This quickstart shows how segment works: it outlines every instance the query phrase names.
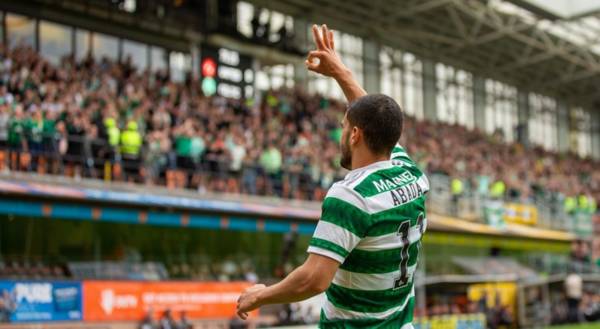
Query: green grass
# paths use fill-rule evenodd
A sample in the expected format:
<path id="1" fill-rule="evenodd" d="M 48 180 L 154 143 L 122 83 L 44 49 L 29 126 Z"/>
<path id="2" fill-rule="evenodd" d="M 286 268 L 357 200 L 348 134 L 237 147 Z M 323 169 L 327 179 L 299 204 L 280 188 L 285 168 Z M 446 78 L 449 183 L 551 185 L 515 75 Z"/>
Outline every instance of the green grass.
<path id="1" fill-rule="evenodd" d="M 547 327 L 547 329 L 600 329 L 600 322 L 597 322 L 593 323 L 577 324 L 567 325 L 563 325 Z M 316 326 L 293 326 L 289 327 L 275 327 L 271 329 L 316 329 Z"/>
<path id="2" fill-rule="evenodd" d="M 594 323 L 576 324 L 568 325 L 564 325 L 548 327 L 548 329 L 599 329 L 600 327 L 600 322 L 596 322 Z"/>

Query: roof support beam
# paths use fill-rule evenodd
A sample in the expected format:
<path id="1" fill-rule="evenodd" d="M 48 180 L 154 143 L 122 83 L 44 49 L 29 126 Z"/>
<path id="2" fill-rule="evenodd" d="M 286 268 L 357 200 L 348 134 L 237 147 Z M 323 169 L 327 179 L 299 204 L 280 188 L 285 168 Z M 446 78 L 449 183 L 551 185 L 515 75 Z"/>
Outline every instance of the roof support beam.
<path id="1" fill-rule="evenodd" d="M 478 75 L 551 96 L 570 96 L 577 92 L 577 97 L 600 100 L 600 94 L 594 86 L 600 85 L 600 56 L 592 51 L 558 36 L 548 29 L 545 22 L 526 19 L 518 15 L 500 11 L 491 3 L 479 0 L 408 0 L 393 2 L 366 0 L 247 0 L 292 15 L 299 15 L 313 22 L 324 22 L 333 27 L 394 48 L 411 52 L 423 59 L 437 61 L 470 71 Z M 572 99 L 576 104 L 580 99 Z"/>

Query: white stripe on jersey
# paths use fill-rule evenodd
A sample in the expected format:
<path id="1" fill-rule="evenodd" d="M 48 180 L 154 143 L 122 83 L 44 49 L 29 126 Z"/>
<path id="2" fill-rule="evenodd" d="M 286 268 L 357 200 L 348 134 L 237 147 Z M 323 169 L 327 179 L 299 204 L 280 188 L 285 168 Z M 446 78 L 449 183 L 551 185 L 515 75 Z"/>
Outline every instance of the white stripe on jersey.
<path id="1" fill-rule="evenodd" d="M 344 228 L 332 223 L 326 221 L 320 220 L 317 225 L 313 237 L 329 241 L 343 248 L 348 252 L 352 251 L 359 242 L 360 238 L 353 233 L 349 231 Z"/>
<path id="2" fill-rule="evenodd" d="M 368 209 L 365 203 L 365 199 L 363 198 L 356 192 L 347 186 L 341 184 L 335 183 L 329 190 L 325 198 L 329 198 L 331 197 L 339 199 L 348 203 L 362 210 L 363 211 L 368 213 Z"/>
<path id="3" fill-rule="evenodd" d="M 394 307 L 382 312 L 362 312 L 354 311 L 343 309 L 338 308 L 332 304 L 329 300 L 326 300 L 323 306 L 323 310 L 325 315 L 327 319 L 331 320 L 342 319 L 340 320 L 361 319 L 369 318 L 380 319 L 385 319 L 397 312 L 402 311 L 406 306 L 410 300 L 414 295 L 414 287 L 411 293 L 407 297 L 404 303 L 398 306 Z"/>
<path id="4" fill-rule="evenodd" d="M 351 289 L 367 291 L 384 290 L 393 289 L 395 282 L 400 276 L 400 270 L 387 273 L 378 273 L 374 274 L 350 272 L 339 268 L 332 282 L 336 285 Z M 416 264 L 407 268 L 408 277 L 411 278 L 416 270 Z"/>
<path id="5" fill-rule="evenodd" d="M 398 152 L 392 153 L 390 158 L 393 159 L 397 157 L 408 157 L 408 154 L 405 152 L 399 151 L 401 152 Z"/>
<path id="6" fill-rule="evenodd" d="M 333 259 L 341 264 L 344 262 L 345 258 L 342 256 L 332 251 L 325 249 L 313 246 L 309 246 L 307 250 L 308 253 L 311 253 L 320 255 L 328 257 Z"/>
<path id="7" fill-rule="evenodd" d="M 342 184 L 352 189 L 362 182 L 364 178 L 368 177 L 368 176 L 377 171 L 384 169 L 388 169 L 394 166 L 390 161 L 382 161 L 371 164 L 364 167 L 355 169 L 349 172 L 342 181 L 337 183 Z"/>
<path id="8" fill-rule="evenodd" d="M 389 192 L 384 192 L 363 199 L 368 203 L 371 215 L 372 214 L 387 210 L 394 208 L 393 204 L 393 200 Z M 420 187 L 424 194 L 430 190 L 429 182 L 426 176 L 423 175 L 418 178 L 416 182 Z"/>
<path id="9" fill-rule="evenodd" d="M 366 251 L 378 251 L 390 249 L 402 248 L 404 244 L 402 240 L 399 236 L 397 232 L 393 232 L 395 233 L 391 233 L 379 236 L 367 236 L 362 239 L 358 244 L 355 249 L 365 250 Z M 422 235 L 419 227 L 420 226 L 416 225 L 409 228 L 408 236 L 409 244 L 412 244 L 420 240 Z M 423 232 L 425 232 L 427 219 L 423 219 Z"/>

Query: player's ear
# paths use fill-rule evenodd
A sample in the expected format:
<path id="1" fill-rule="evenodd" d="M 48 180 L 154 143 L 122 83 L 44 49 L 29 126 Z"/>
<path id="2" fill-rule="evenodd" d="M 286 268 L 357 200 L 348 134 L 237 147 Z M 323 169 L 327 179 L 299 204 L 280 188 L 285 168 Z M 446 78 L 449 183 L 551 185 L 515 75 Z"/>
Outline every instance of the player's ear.
<path id="1" fill-rule="evenodd" d="M 350 144 L 355 145 L 362 139 L 362 130 L 356 126 L 353 126 L 351 131 L 350 138 Z"/>

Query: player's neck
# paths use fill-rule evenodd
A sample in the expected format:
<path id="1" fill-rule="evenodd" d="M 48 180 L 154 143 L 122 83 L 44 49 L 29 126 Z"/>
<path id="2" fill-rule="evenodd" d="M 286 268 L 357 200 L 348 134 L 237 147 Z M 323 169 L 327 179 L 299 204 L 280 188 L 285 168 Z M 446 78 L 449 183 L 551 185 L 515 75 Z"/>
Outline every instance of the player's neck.
<path id="1" fill-rule="evenodd" d="M 365 154 L 357 154 L 353 155 L 352 160 L 351 166 L 352 170 L 358 169 L 372 164 L 377 162 L 389 160 L 389 156 L 383 155 L 375 155 L 369 152 L 365 152 Z"/>

